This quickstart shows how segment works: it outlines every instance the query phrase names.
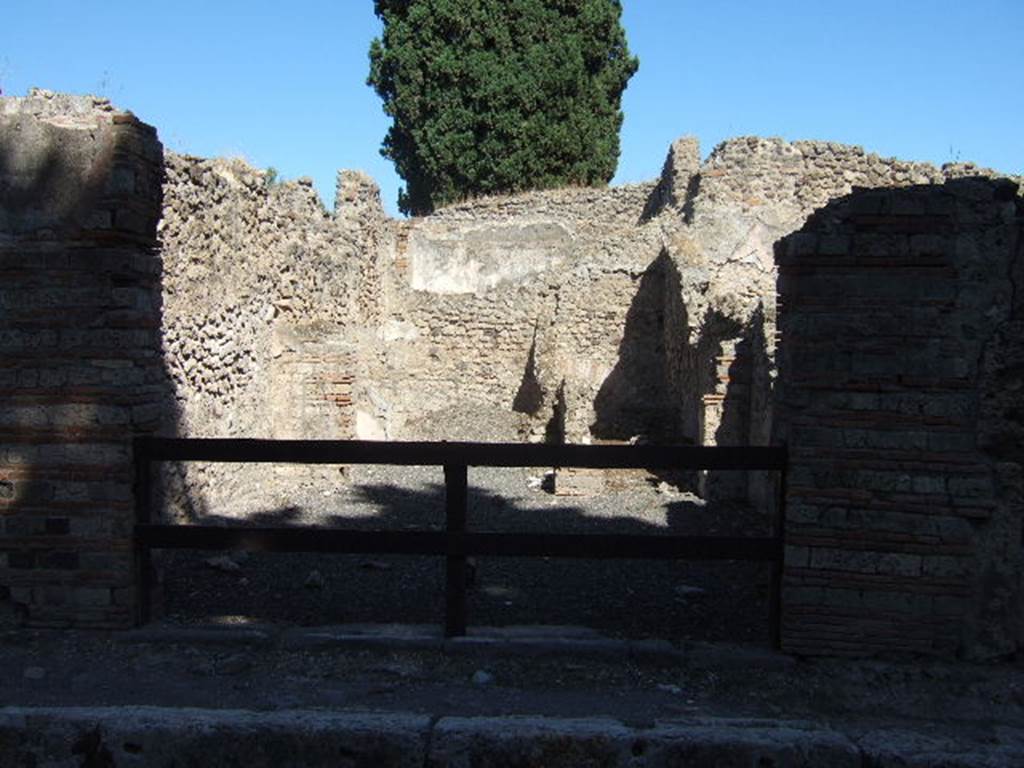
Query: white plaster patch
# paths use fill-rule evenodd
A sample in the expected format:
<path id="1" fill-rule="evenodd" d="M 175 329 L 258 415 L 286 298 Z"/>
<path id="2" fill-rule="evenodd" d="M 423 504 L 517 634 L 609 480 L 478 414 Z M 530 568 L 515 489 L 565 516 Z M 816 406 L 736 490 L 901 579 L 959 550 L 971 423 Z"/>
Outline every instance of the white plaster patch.
<path id="1" fill-rule="evenodd" d="M 386 429 L 379 419 L 364 411 L 357 410 L 355 414 L 355 433 L 356 439 L 382 441 L 387 439 Z"/>
<path id="2" fill-rule="evenodd" d="M 414 324 L 407 321 L 392 319 L 384 323 L 378 332 L 378 337 L 385 342 L 402 341 L 412 341 L 417 339 L 421 336 L 419 330 Z"/>
<path id="3" fill-rule="evenodd" d="M 563 224 L 550 221 L 532 223 L 477 225 L 463 227 L 421 228 L 411 234 L 408 245 L 408 252 L 413 290 L 444 294 L 481 293 L 502 285 L 519 283 L 561 264 L 568 256 L 575 237 Z"/>

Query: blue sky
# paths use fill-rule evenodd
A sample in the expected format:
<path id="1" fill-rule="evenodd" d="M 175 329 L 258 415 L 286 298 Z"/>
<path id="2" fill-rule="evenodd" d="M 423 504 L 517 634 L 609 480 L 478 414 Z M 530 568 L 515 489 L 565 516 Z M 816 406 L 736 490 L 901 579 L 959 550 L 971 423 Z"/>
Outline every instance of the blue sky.
<path id="1" fill-rule="evenodd" d="M 1010 173 L 1024 174 L 1024 0 L 860 0 L 851 4 L 824 0 L 624 0 L 624 26 L 640 65 L 623 98 L 622 154 L 614 183 L 641 181 L 658 175 L 669 143 L 679 135 L 697 135 L 705 155 L 726 137 L 754 134 L 792 139 L 815 138 L 858 144 L 879 154 L 936 163 L 966 159 Z M 394 214 L 400 180 L 378 150 L 388 124 L 375 93 L 366 84 L 368 45 L 381 28 L 369 0 L 267 2 L 215 0 L 156 3 L 143 0 L 5 0 L 0 14 L 0 85 L 5 95 L 24 95 L 30 86 L 106 96 L 157 127 L 167 147 L 191 154 L 243 156 L 258 167 L 274 166 L 284 178 L 311 176 L 329 208 L 332 204 L 336 169 L 361 168 L 379 180 L 387 209 Z"/>

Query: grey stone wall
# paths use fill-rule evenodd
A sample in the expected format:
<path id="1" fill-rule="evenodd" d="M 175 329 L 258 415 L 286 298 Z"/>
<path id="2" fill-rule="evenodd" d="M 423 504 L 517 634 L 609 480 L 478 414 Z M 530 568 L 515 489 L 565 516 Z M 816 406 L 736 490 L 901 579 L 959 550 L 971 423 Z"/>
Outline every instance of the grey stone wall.
<path id="1" fill-rule="evenodd" d="M 163 155 L 153 130 L 101 100 L 40 94 L 0 101 L 0 394 L 0 597 L 36 624 L 120 624 L 131 619 L 129 438 L 146 430 L 192 436 L 608 441 L 631 440 L 747 445 L 787 439 L 794 450 L 786 576 L 786 644 L 794 652 L 863 652 L 900 650 L 985 655 L 1008 653 L 1020 642 L 1021 369 L 1019 200 L 1008 183 L 977 180 L 993 173 L 964 164 L 942 168 L 888 160 L 837 144 L 745 138 L 725 142 L 702 164 L 692 138 L 673 143 L 658 181 L 609 189 L 568 189 L 468 201 L 419 220 L 393 221 L 384 216 L 375 184 L 362 173 L 339 173 L 335 213 L 326 213 L 306 180 L 279 184 L 241 161 Z M 338 481 L 337 471 L 191 465 L 165 467 L 168 508 L 177 517 L 231 516 L 277 508 L 298 483 Z M 699 478 L 705 494 L 765 500 L 772 494 L 770 477 L 720 474 Z"/>
<path id="2" fill-rule="evenodd" d="M 371 415 L 391 437 L 440 437 L 447 428 L 449 438 L 542 439 L 554 419 L 571 442 L 589 441 L 599 430 L 595 401 L 616 365 L 630 308 L 663 247 L 665 220 L 642 220 L 654 184 L 607 190 L 571 189 L 476 201 L 444 209 L 434 216 L 401 224 L 394 252 L 380 349 L 368 372 L 378 401 L 387 405 Z M 640 401 L 632 418 L 614 428 L 626 437 L 645 430 L 650 418 Z M 646 342 L 640 356 L 651 354 L 652 371 L 664 364 Z M 555 415 L 559 397 L 566 403 L 561 415 Z M 643 312 L 656 311 L 645 302 Z"/>
<path id="3" fill-rule="evenodd" d="M 624 440 L 641 434 L 649 439 L 700 444 L 765 444 L 769 441 L 775 349 L 775 241 L 798 229 L 814 210 L 857 185 L 888 188 L 980 172 L 969 166 L 939 167 L 880 158 L 859 148 L 824 142 L 785 142 L 779 139 L 739 138 L 721 144 L 702 165 L 694 139 L 674 142 L 658 182 L 604 190 L 570 189 L 468 201 L 400 226 L 396 253 L 383 257 L 392 263 L 382 346 L 368 375 L 375 394 L 375 433 L 398 437 L 445 436 L 430 427 L 437 422 L 462 435 L 503 439 L 541 439 L 555 420 L 568 441 Z M 721 474 L 704 479 L 705 493 L 766 500 L 772 494 L 769 476 Z M 533 392 L 530 410 L 517 409 L 526 390 Z"/>
<path id="4" fill-rule="evenodd" d="M 1024 275 L 1024 204 L 1011 180 L 965 179 L 891 190 L 858 190 L 822 208 L 779 246 L 780 343 L 775 438 L 789 442 L 792 460 L 789 476 L 784 603 L 784 647 L 791 651 L 821 653 L 917 652 L 985 657 L 1009 655 L 1019 647 L 1021 636 L 1021 459 L 1020 361 L 1023 354 L 1021 279 Z"/>
<path id="5" fill-rule="evenodd" d="M 102 100 L 36 91 L 24 99 L 0 99 L 0 484 L 0 605 L 34 626 L 124 626 L 133 621 L 131 436 L 156 429 L 166 393 L 159 346 L 160 261 L 155 250 L 155 229 L 161 202 L 162 149 L 154 130 Z"/>
<path id="6" fill-rule="evenodd" d="M 702 165 L 695 140 L 681 138 L 671 148 L 659 181 L 610 189 L 565 189 L 465 201 L 423 219 L 394 221 L 384 218 L 372 180 L 353 172 L 340 173 L 335 215 L 324 213 L 307 186 L 267 184 L 263 174 L 238 162 L 169 156 L 165 212 L 160 232 L 167 271 L 166 349 L 187 434 L 266 435 L 271 411 L 289 405 L 269 389 L 277 359 L 272 352 L 276 328 L 311 326 L 352 344 L 350 400 L 352 435 L 362 438 L 540 440 L 556 435 L 573 442 L 644 438 L 698 444 L 765 444 L 769 439 L 775 347 L 775 241 L 800 227 L 812 210 L 857 185 L 888 187 L 977 171 L 969 166 L 942 168 L 881 158 L 841 144 L 743 138 L 724 142 Z M 772 495 L 769 476 L 721 475 L 705 478 L 706 493 L 764 500 Z M 236 501 L 258 486 L 243 471 L 231 474 L 237 481 L 212 483 Z M 210 468 L 193 468 L 193 487 Z"/>
<path id="7" fill-rule="evenodd" d="M 802 227 L 808 216 L 831 200 L 850 193 L 853 188 L 896 188 L 912 184 L 941 183 L 946 179 L 967 175 L 999 176 L 996 172 L 966 164 L 937 167 L 873 155 L 858 147 L 819 141 L 786 142 L 776 138 L 742 137 L 719 144 L 691 178 L 682 210 L 685 224 L 679 236 L 686 252 L 693 254 L 683 271 L 684 301 L 689 313 L 697 382 L 690 389 L 702 395 L 700 441 L 707 444 L 766 444 L 771 427 L 772 385 L 775 375 L 776 277 L 773 253 L 775 242 Z M 708 491 L 723 496 L 747 496 L 761 502 L 771 497 L 771 479 L 754 472 L 747 476 L 710 477 Z"/>
<path id="8" fill-rule="evenodd" d="M 175 397 L 177 435 L 191 437 L 352 437 L 355 421 L 351 392 L 357 379 L 353 350 L 365 336 L 359 330 L 376 317 L 381 287 L 374 256 L 383 228 L 383 214 L 375 185 L 362 174 L 339 173 L 339 214 L 327 214 L 308 181 L 279 183 L 239 160 L 209 160 L 167 153 L 163 211 L 159 229 L 164 268 L 163 350 Z M 257 465 L 221 466 L 194 463 L 164 467 L 171 513 L 192 520 L 229 508 L 236 514 L 273 508 L 298 482 L 322 480 L 322 471 L 288 471 L 285 483 L 266 482 L 279 473 Z"/>

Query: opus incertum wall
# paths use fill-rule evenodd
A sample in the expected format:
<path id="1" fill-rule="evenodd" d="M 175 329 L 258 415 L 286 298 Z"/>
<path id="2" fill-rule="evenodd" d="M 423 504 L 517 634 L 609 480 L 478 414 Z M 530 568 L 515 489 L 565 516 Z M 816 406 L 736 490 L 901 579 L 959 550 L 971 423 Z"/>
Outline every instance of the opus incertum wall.
<path id="1" fill-rule="evenodd" d="M 156 223 L 160 214 L 163 153 L 154 130 L 101 100 L 36 92 L 26 99 L 4 99 L 0 108 L 0 608 L 35 626 L 125 626 L 133 621 L 131 435 L 154 430 L 159 420 L 164 391 L 159 342 L 159 260 L 155 248 Z"/>
<path id="2" fill-rule="evenodd" d="M 863 654 L 898 651 L 989 656 L 1010 653 L 1020 644 L 1021 462 L 1024 379 L 1021 200 L 1013 182 L 953 178 L 974 168 L 900 163 L 836 144 L 748 138 L 727 141 L 701 163 L 695 141 L 676 142 L 661 182 L 606 190 L 558 190 L 465 202 L 418 221 L 387 220 L 374 183 L 360 174 L 340 174 L 336 212 L 327 213 L 306 181 L 278 184 L 241 162 L 164 155 L 153 130 L 100 100 L 34 92 L 24 99 L 0 99 L 0 617 L 14 613 L 36 626 L 124 626 L 135 615 L 131 550 L 131 436 L 156 430 L 184 436 L 541 439 L 554 418 L 568 441 L 648 437 L 725 446 L 787 441 L 791 451 L 783 641 L 790 652 Z M 229 516 L 249 476 L 204 475 L 201 468 L 182 477 L 184 498 Z M 503 259 L 524 249 L 531 261 L 510 271 Z M 767 497 L 740 483 L 729 493 Z M 779 272 L 778 341 L 774 242 Z"/>
<path id="3" fill-rule="evenodd" d="M 1012 653 L 1021 640 L 1021 464 L 1024 459 L 1024 205 L 1011 181 L 972 178 L 891 190 L 857 190 L 814 213 L 802 230 L 779 243 L 779 331 L 775 437 L 789 443 L 791 461 L 784 594 L 784 648 L 795 652 L 860 654 L 899 651 L 990 657 Z"/>

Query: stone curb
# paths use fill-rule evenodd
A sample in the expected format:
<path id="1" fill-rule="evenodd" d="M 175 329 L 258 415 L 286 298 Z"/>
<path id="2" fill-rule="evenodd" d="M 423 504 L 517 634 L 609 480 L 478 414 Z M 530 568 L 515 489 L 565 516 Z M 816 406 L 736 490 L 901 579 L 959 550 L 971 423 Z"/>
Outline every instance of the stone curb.
<path id="1" fill-rule="evenodd" d="M 224 766 L 292 766 L 299 768 L 326 765 L 399 767 L 542 766 L 549 768 L 589 765 L 665 768 L 678 765 L 762 766 L 907 767 L 990 768 L 1024 763 L 1024 731 L 996 726 L 983 735 L 966 736 L 953 730 L 913 731 L 879 727 L 853 737 L 821 724 L 804 721 L 721 719 L 662 722 L 648 728 L 632 727 L 610 718 L 558 719 L 533 717 L 439 718 L 401 713 L 335 713 L 318 710 L 293 710 L 266 712 L 136 707 L 60 708 L 0 707 L 0 765 L 29 765 L 46 768 L 69 765 Z"/>
<path id="2" fill-rule="evenodd" d="M 337 715 L 314 711 L 261 712 L 140 707 L 64 708 L 7 708 L 0 709 L 0 765 L 52 768 L 69 765 L 108 766 L 132 765 L 161 767 L 186 765 L 219 766 L 331 766 L 339 764 L 421 767 L 424 762 L 426 738 L 430 728 L 429 717 L 403 714 L 355 714 Z"/>

